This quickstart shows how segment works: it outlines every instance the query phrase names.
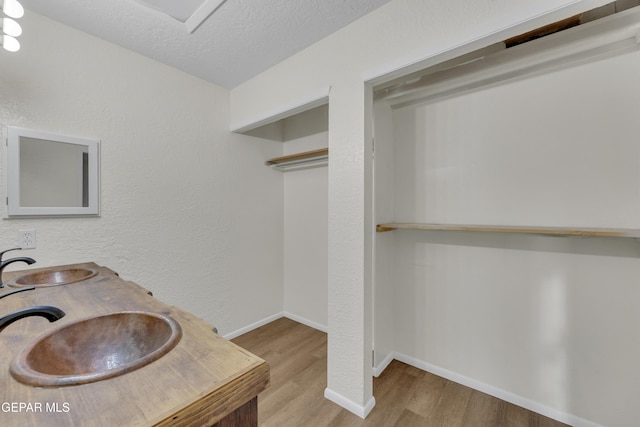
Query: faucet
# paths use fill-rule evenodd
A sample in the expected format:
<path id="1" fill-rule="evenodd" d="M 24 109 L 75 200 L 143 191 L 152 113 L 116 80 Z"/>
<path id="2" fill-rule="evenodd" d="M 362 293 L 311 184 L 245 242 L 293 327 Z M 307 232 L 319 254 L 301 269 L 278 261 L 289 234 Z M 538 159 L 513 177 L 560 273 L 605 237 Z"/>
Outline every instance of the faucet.
<path id="1" fill-rule="evenodd" d="M 11 290 L 4 293 L 0 294 L 0 299 L 11 295 L 17 293 L 31 290 L 35 290 L 37 288 L 34 286 L 26 286 L 28 287 L 23 287 Z"/>
<path id="2" fill-rule="evenodd" d="M 36 262 L 34 259 L 26 257 L 20 257 L 9 259 L 5 261 L 2 261 L 2 257 L 6 252 L 23 249 L 19 247 L 18 248 L 14 248 L 6 250 L 0 252 L 0 288 L 4 287 L 4 283 L 2 281 L 2 273 L 5 267 L 10 264 L 14 262 L 24 262 L 30 265 Z"/>
<path id="3" fill-rule="evenodd" d="M 34 316 L 39 316 L 44 317 L 51 322 L 56 321 L 65 316 L 65 312 L 56 307 L 48 306 L 35 306 L 21 309 L 0 318 L 0 332 L 9 325 L 14 322 L 25 317 Z"/>

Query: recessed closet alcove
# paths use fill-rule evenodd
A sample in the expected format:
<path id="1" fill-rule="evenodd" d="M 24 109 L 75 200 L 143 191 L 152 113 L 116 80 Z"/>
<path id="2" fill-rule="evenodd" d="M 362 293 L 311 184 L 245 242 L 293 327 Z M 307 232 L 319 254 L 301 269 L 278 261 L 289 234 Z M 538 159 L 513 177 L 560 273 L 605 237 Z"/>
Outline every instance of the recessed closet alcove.
<path id="1" fill-rule="evenodd" d="M 639 388 L 634 362 L 625 357 L 640 350 L 637 340 L 628 340 L 640 318 L 633 300 L 637 301 L 637 278 L 640 274 L 640 246 L 637 241 L 640 224 L 640 79 L 640 52 L 638 48 L 638 8 L 626 10 L 618 2 L 572 19 L 563 31 L 550 31 L 523 43 L 499 44 L 374 87 L 375 179 L 375 222 L 382 225 L 375 237 L 374 322 L 374 372 L 379 373 L 395 358 L 553 417 L 557 410 L 594 420 L 607 418 L 593 402 L 606 401 L 622 414 Z M 602 384 L 616 384 L 615 391 Z"/>
<path id="2" fill-rule="evenodd" d="M 323 331 L 327 330 L 327 318 L 328 194 L 327 164 L 328 160 L 328 105 L 326 99 L 312 103 L 308 108 L 302 107 L 290 113 L 284 113 L 272 121 L 244 132 L 255 137 L 283 142 L 282 156 L 265 160 L 265 167 L 273 167 L 273 174 L 282 174 L 284 197 L 283 217 L 284 227 L 284 311 L 287 316 Z"/>

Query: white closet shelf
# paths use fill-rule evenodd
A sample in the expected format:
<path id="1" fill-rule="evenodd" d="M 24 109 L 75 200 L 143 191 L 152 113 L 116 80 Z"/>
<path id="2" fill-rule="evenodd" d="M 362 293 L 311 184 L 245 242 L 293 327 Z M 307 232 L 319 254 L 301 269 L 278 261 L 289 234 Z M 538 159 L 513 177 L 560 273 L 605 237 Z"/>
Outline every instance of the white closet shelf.
<path id="1" fill-rule="evenodd" d="M 283 171 L 304 169 L 314 167 L 326 166 L 328 163 L 328 148 L 323 148 L 321 149 L 313 150 L 289 155 L 273 158 L 265 162 L 265 165 Z"/>
<path id="2" fill-rule="evenodd" d="M 615 237 L 640 238 L 640 229 L 606 228 L 583 228 L 561 227 L 516 226 L 486 225 L 439 224 L 423 223 L 386 223 L 384 224 L 378 224 L 376 228 L 376 232 L 385 232 L 400 229 L 427 230 L 460 231 L 503 233 L 531 234 L 542 235 L 565 236 L 600 237 Z"/>

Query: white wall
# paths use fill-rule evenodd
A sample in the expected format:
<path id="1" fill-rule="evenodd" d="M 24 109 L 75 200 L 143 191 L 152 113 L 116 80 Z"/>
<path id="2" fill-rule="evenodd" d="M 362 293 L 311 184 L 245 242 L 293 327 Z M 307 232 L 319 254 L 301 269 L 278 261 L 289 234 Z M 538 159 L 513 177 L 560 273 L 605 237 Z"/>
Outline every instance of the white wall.
<path id="1" fill-rule="evenodd" d="M 485 389 L 497 395 L 575 425 L 632 426 L 638 422 L 632 407 L 640 392 L 640 342 L 634 338 L 640 317 L 636 304 L 640 295 L 636 284 L 640 271 L 640 249 L 634 239 L 567 238 L 455 232 L 397 231 L 378 236 L 378 268 L 393 272 L 376 278 L 392 283 L 376 283 L 376 289 L 394 286 L 394 348 L 397 357 Z M 376 163 L 393 161 L 393 194 L 383 187 L 375 194 L 380 207 L 392 202 L 396 222 L 630 228 L 640 228 L 640 165 L 637 112 L 640 108 L 640 52 L 636 52 L 427 104 L 393 110 L 378 108 L 379 127 L 386 129 L 385 137 L 376 140 Z"/>
<path id="2" fill-rule="evenodd" d="M 264 160 L 281 154 L 281 144 L 229 133 L 229 91 L 27 11 L 23 21 L 22 49 L 16 53 L 0 52 L 0 119 L 2 123 L 68 135 L 101 139 L 101 218 L 2 220 L 0 238 L 5 248 L 17 245 L 17 229 L 36 228 L 38 248 L 20 254 L 37 259 L 36 267 L 91 261 L 105 265 L 154 292 L 159 299 L 190 311 L 216 325 L 222 333 L 230 332 L 283 310 L 283 207 L 282 176 L 263 167 Z"/>
<path id="3" fill-rule="evenodd" d="M 329 91 L 329 147 L 332 157 L 329 169 L 329 275 L 328 317 L 329 335 L 328 388 L 330 398 L 360 414 L 366 414 L 373 404 L 371 383 L 372 313 L 372 245 L 373 213 L 371 195 L 372 174 L 370 169 L 371 129 L 371 104 L 363 82 L 374 80 L 378 82 L 476 49 L 603 4 L 609 0 L 549 0 L 533 2 L 522 0 L 447 1 L 395 0 L 232 90 L 231 95 L 231 129 L 241 128 L 315 99 Z"/>
<path id="4" fill-rule="evenodd" d="M 287 314 L 319 329 L 326 330 L 327 324 L 327 282 L 328 244 L 327 240 L 328 200 L 328 167 L 322 167 L 284 173 L 284 309 Z M 328 147 L 328 109 L 326 105 L 283 120 L 284 155 Z"/>
<path id="5" fill-rule="evenodd" d="M 640 71 L 640 56 L 635 53 L 511 83 L 419 107 L 396 110 L 394 119 L 397 141 L 419 141 L 414 144 L 400 144 L 396 150 L 398 170 L 395 195 L 396 221 L 473 224 L 635 228 L 640 225 L 640 182 L 636 179 L 640 166 L 636 139 L 640 129 L 636 113 L 640 108 L 637 76 Z"/>

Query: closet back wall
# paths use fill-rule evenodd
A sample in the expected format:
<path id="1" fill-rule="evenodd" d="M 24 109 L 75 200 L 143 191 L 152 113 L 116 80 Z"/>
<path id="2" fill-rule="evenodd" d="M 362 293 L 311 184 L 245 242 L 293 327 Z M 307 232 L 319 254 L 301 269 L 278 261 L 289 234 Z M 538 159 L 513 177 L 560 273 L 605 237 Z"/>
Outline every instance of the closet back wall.
<path id="1" fill-rule="evenodd" d="M 632 409 L 640 392 L 640 342 L 637 338 L 640 295 L 640 250 L 635 239 L 562 238 L 483 233 L 399 230 L 377 236 L 378 259 L 376 290 L 391 286 L 379 280 L 392 280 L 394 292 L 395 351 L 398 357 L 500 390 L 501 396 L 522 401 L 549 414 L 570 414 L 586 422 L 581 425 L 631 426 L 638 420 Z M 544 75 L 501 85 L 430 104 L 396 109 L 377 108 L 376 122 L 391 122 L 393 140 L 376 139 L 376 145 L 393 145 L 395 200 L 389 191 L 377 193 L 379 217 L 386 215 L 380 206 L 391 204 L 395 222 L 588 227 L 640 228 L 640 123 L 636 118 L 640 107 L 640 54 L 636 52 Z M 376 165 L 390 160 L 378 158 L 390 150 L 376 150 Z"/>
<path id="2" fill-rule="evenodd" d="M 326 331 L 327 321 L 328 278 L 327 273 L 328 265 L 328 167 L 321 167 L 284 173 L 284 309 L 287 315 L 313 327 Z M 325 105 L 283 120 L 284 155 L 292 154 L 328 147 L 328 106 Z"/>

